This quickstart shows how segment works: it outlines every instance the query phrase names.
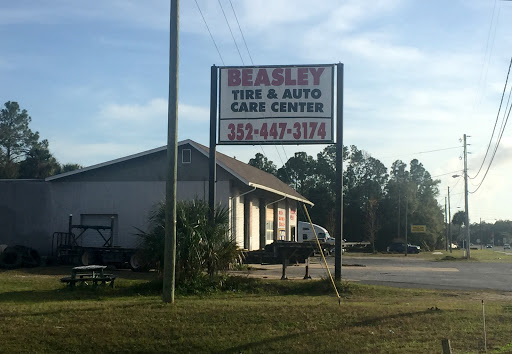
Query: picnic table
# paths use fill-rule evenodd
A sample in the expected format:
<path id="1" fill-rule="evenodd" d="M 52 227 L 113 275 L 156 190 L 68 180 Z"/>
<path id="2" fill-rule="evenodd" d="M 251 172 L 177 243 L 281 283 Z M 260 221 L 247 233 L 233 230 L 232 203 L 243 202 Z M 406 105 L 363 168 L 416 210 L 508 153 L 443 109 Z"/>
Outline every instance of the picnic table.
<path id="1" fill-rule="evenodd" d="M 102 285 L 106 285 L 107 281 L 111 287 L 114 287 L 114 280 L 117 278 L 112 274 L 103 273 L 107 266 L 99 265 L 89 265 L 87 266 L 79 266 L 72 268 L 70 277 L 61 278 L 61 282 L 68 284 L 72 288 L 74 288 L 76 284 L 83 284 L 87 285 L 91 282 L 95 287 L 99 283 Z"/>

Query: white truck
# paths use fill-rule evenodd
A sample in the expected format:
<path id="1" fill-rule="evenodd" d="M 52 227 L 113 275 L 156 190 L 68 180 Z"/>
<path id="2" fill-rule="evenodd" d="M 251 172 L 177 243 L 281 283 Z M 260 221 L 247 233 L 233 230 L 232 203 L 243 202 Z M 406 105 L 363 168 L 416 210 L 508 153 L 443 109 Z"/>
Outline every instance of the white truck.
<path id="1" fill-rule="evenodd" d="M 315 241 L 315 235 L 312 228 L 310 223 L 306 222 L 298 221 L 297 242 Z M 324 228 L 316 224 L 312 224 L 318 238 L 321 243 L 326 243 L 334 245 L 335 239 L 329 235 L 329 232 Z"/>
<path id="2" fill-rule="evenodd" d="M 324 227 L 314 224 L 312 224 L 320 243 L 324 246 L 323 247 L 324 252 L 328 255 L 334 255 L 335 247 L 335 238 L 331 237 L 328 231 Z M 314 233 L 310 223 L 306 222 L 298 221 L 297 242 L 301 243 L 304 242 L 316 242 Z M 342 254 L 345 253 L 345 249 L 342 247 Z M 345 244 L 342 241 L 342 246 Z"/>

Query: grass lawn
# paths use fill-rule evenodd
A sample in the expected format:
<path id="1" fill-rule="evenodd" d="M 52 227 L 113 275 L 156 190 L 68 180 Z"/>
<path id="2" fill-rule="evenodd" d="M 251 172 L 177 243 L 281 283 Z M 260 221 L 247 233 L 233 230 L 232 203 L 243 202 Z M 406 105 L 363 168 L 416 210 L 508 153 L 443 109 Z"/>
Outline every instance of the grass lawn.
<path id="1" fill-rule="evenodd" d="M 0 272 L 0 353 L 25 352 L 66 352 L 166 352 L 189 353 L 215 352 L 224 353 L 441 353 L 441 339 L 449 337 L 454 353 L 483 352 L 482 299 L 485 303 L 488 351 L 498 353 L 512 353 L 512 293 L 438 291 L 415 289 L 398 289 L 347 283 L 339 284 L 343 297 L 340 305 L 326 281 L 275 281 L 241 278 L 229 280 L 228 291 L 199 296 L 177 295 L 175 305 L 162 303 L 158 283 L 151 282 L 152 274 L 119 273 L 115 288 L 103 287 L 80 287 L 72 291 L 59 282 L 59 278 L 68 274 L 69 268 L 63 267 Z"/>

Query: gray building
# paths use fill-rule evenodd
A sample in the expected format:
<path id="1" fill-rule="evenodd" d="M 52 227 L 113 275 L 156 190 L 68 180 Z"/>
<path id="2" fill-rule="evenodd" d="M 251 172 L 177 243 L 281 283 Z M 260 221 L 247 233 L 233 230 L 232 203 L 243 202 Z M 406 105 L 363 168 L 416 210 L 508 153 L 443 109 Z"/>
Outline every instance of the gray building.
<path id="1" fill-rule="evenodd" d="M 44 254 L 50 254 L 52 246 L 52 234 L 57 231 L 67 232 L 69 215 L 73 214 L 73 224 L 107 226 L 114 222 L 113 245 L 121 247 L 136 247 L 138 242 L 137 229 L 147 230 L 147 217 L 157 202 L 165 199 L 166 160 L 166 146 L 39 180 L 0 180 L 0 244 L 29 246 Z M 272 175 L 223 154 L 217 152 L 217 202 L 229 208 L 230 228 L 239 247 L 249 250 L 255 250 L 275 240 L 295 240 L 297 224 L 297 210 L 300 203 L 313 204 L 292 188 Z M 208 199 L 208 148 L 191 140 L 179 142 L 178 151 L 178 200 L 187 200 L 195 198 Z M 95 230 L 88 230 L 79 238 L 83 246 L 103 246 L 104 240 Z"/>

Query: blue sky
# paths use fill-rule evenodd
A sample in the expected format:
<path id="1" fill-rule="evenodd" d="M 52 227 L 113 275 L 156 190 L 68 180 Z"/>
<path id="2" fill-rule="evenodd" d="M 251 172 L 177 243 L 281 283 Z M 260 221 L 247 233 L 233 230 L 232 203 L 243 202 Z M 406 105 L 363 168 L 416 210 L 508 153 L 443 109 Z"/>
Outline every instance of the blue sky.
<path id="1" fill-rule="evenodd" d="M 452 186 L 452 214 L 463 207 L 462 182 L 450 177 L 450 173 L 461 169 L 461 148 L 431 153 L 421 152 L 460 146 L 459 138 L 465 133 L 470 135 L 469 175 L 473 176 L 480 165 L 492 131 L 512 51 L 512 2 L 493 0 L 414 1 L 407 0 L 357 1 L 306 1 L 298 0 L 249 1 L 231 0 L 255 65 L 345 63 L 344 145 L 356 145 L 382 161 L 389 168 L 395 159 L 408 161 L 417 157 L 433 176 L 442 175 L 440 201 L 443 205 L 447 187 Z M 41 0 L 35 1 L 0 1 L 0 99 L 16 101 L 32 116 L 32 128 L 50 141 L 50 149 L 61 163 L 73 162 L 87 166 L 166 144 L 167 118 L 169 29 L 169 0 L 109 0 L 95 1 Z M 180 1 L 179 139 L 192 139 L 208 145 L 210 69 L 212 64 L 223 65 L 194 1 Z M 509 205 L 512 141 L 507 128 L 491 169 L 481 188 L 470 196 L 470 221 L 502 219 L 512 219 L 512 209 Z M 197 0 L 215 39 L 225 65 L 243 65 L 217 0 Z M 245 161 L 261 151 L 279 166 L 297 151 L 306 151 L 315 156 L 324 146 L 219 147 L 219 151 Z M 228 0 L 221 0 L 245 64 L 251 64 Z M 472 183 L 478 186 L 482 173 Z"/>

